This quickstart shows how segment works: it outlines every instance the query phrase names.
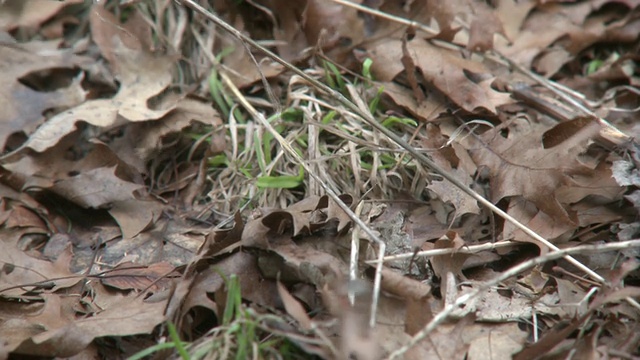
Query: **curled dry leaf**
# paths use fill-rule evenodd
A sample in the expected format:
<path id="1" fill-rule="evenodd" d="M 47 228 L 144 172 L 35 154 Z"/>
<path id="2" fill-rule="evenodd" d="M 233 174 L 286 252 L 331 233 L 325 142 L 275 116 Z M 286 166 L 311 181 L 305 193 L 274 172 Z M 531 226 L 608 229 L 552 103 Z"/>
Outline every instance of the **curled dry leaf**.
<path id="1" fill-rule="evenodd" d="M 310 330 L 312 327 L 312 321 L 307 313 L 304 308 L 299 301 L 294 298 L 284 286 L 281 282 L 277 282 L 277 286 L 278 292 L 285 308 L 288 314 L 292 316 L 300 325 L 304 330 Z"/>
<path id="2" fill-rule="evenodd" d="M 121 230 L 123 238 L 130 239 L 134 237 L 153 224 L 157 221 L 165 208 L 165 206 L 159 202 L 154 200 L 144 200 L 133 197 L 132 198 L 115 201 L 110 204 L 109 213 L 116 221 Z"/>
<path id="3" fill-rule="evenodd" d="M 478 138 L 468 138 L 465 144 L 477 165 L 488 168 L 491 179 L 491 189 L 492 201 L 497 202 L 501 199 L 508 197 L 521 196 L 530 201 L 539 209 L 559 223 L 575 224 L 577 219 L 562 202 L 565 199 L 559 198 L 558 189 L 564 186 L 581 188 L 580 177 L 595 178 L 595 173 L 578 161 L 578 156 L 587 149 L 588 141 L 598 134 L 599 126 L 593 122 L 588 126 L 582 127 L 571 137 L 560 144 L 549 149 L 542 149 L 542 134 L 547 130 L 542 124 L 525 121 L 516 123 L 511 123 L 507 138 L 500 133 L 506 126 L 502 125 L 488 131 Z M 587 196 L 591 193 L 585 189 L 583 196 Z"/>
<path id="4" fill-rule="evenodd" d="M 0 56 L 3 60 L 0 66 L 0 80 L 3 85 L 0 91 L 0 106 L 3 110 L 0 116 L 0 149 L 4 149 L 9 136 L 16 132 L 30 133 L 45 120 L 44 114 L 47 110 L 56 109 L 64 109 L 78 105 L 85 99 L 85 93 L 80 84 L 80 78 L 73 80 L 69 86 L 60 88 L 53 91 L 41 91 L 28 86 L 19 80 L 32 73 L 57 68 L 70 69 L 88 60 L 77 56 L 67 49 L 58 49 L 59 41 L 53 41 L 49 43 L 40 42 L 36 44 L 27 45 L 0 43 Z"/>
<path id="5" fill-rule="evenodd" d="M 407 51 L 412 57 L 414 63 L 424 77 L 427 83 L 432 85 L 445 94 L 455 103 L 469 112 L 485 109 L 495 115 L 497 107 L 511 103 L 509 94 L 500 92 L 491 88 L 491 80 L 475 82 L 467 74 L 486 75 L 493 77 L 485 66 L 478 62 L 462 58 L 457 51 L 446 49 L 432 44 L 419 37 L 415 38 L 407 43 Z M 401 40 L 391 40 L 376 45 L 369 50 L 368 54 L 373 60 L 372 70 L 377 78 L 383 81 L 390 81 L 404 70 L 401 61 L 403 56 Z"/>
<path id="6" fill-rule="evenodd" d="M 46 316 L 51 322 L 44 330 L 35 318 L 34 325 L 40 326 L 40 330 L 22 342 L 13 350 L 18 354 L 41 356 L 46 356 L 54 353 L 63 357 L 70 357 L 80 352 L 88 346 L 95 338 L 109 336 L 123 336 L 150 333 L 159 324 L 166 320 L 163 313 L 167 301 L 151 302 L 145 302 L 143 297 L 135 296 L 124 297 L 91 316 L 70 313 L 60 314 L 60 309 L 70 308 L 55 301 L 59 295 L 53 295 L 47 298 L 47 305 L 40 316 L 40 320 Z M 57 313 L 58 319 L 52 318 Z"/>
<path id="7" fill-rule="evenodd" d="M 62 2 L 36 1 L 4 1 L 0 3 L 0 28 L 4 31 L 10 31 L 20 27 L 37 28 L 43 23 L 58 13 L 62 8 L 72 4 L 82 3 L 84 0 L 69 0 Z"/>
<path id="8" fill-rule="evenodd" d="M 143 188 L 145 186 L 123 180 L 119 178 L 115 175 L 115 167 L 103 167 L 92 170 L 86 171 L 76 176 L 56 182 L 53 186 L 52 190 L 71 201 L 85 208 L 100 208 L 114 202 L 135 199 L 133 192 Z"/>
<path id="9" fill-rule="evenodd" d="M 158 96 L 169 86 L 172 80 L 171 71 L 174 61 L 171 57 L 152 54 L 146 49 L 142 48 L 140 41 L 132 40 L 135 36 L 123 29 L 115 17 L 100 6 L 93 6 L 91 14 L 92 34 L 101 34 L 96 39 L 109 60 L 116 77 L 120 83 L 120 87 L 113 99 L 99 99 L 87 101 L 74 108 L 61 112 L 50 119 L 33 133 L 24 145 L 36 151 L 41 152 L 55 145 L 61 138 L 75 130 L 75 124 L 80 120 L 99 127 L 108 128 L 129 121 L 137 121 L 156 120 L 167 114 L 176 107 L 179 97 L 163 97 L 153 109 L 149 104 L 150 99 Z M 144 20 L 136 18 L 138 22 Z"/>
<path id="10" fill-rule="evenodd" d="M 450 173 L 460 181 L 469 185 L 473 184 L 474 180 L 472 176 L 476 171 L 475 165 L 466 153 L 460 149 L 456 152 L 456 146 L 450 147 L 445 147 L 446 140 L 435 125 L 427 124 L 427 135 L 423 140 L 425 147 L 431 149 L 439 149 L 431 153 L 431 157 L 435 163 Z M 451 203 L 456 208 L 455 219 L 465 214 L 470 213 L 479 214 L 480 210 L 475 199 L 447 181 L 443 180 L 433 180 L 427 187 L 435 193 L 442 201 Z"/>
<path id="11" fill-rule="evenodd" d="M 405 332 L 412 336 L 424 327 L 428 322 L 432 320 L 431 305 L 433 301 L 431 294 L 431 286 L 423 282 L 412 279 L 388 268 L 383 268 L 381 288 L 390 293 L 403 299 L 406 303 L 406 313 L 404 322 Z"/>
<path id="12" fill-rule="evenodd" d="M 197 273 L 186 288 L 182 287 L 183 293 L 174 295 L 174 300 L 183 301 L 179 316 L 184 316 L 197 305 L 212 310 L 221 320 L 222 314 L 218 311 L 225 304 L 219 304 L 214 301 L 212 295 L 225 286 L 225 279 L 234 274 L 238 277 L 240 284 L 242 297 L 247 300 L 266 307 L 280 307 L 281 303 L 278 294 L 275 280 L 265 279 L 258 269 L 256 256 L 243 251 L 239 251 L 210 265 L 204 259 L 198 266 L 204 268 Z"/>
<path id="13" fill-rule="evenodd" d="M 7 298 L 19 298 L 30 293 L 29 297 L 36 296 L 45 290 L 57 290 L 71 287 L 80 281 L 82 277 L 74 275 L 69 269 L 69 262 L 72 254 L 69 247 L 59 256 L 55 262 L 29 255 L 19 247 L 18 243 L 21 237 L 27 233 L 30 229 L 4 229 L 0 232 L 4 241 L 0 241 L 0 262 L 2 266 L 0 281 L 0 296 Z"/>

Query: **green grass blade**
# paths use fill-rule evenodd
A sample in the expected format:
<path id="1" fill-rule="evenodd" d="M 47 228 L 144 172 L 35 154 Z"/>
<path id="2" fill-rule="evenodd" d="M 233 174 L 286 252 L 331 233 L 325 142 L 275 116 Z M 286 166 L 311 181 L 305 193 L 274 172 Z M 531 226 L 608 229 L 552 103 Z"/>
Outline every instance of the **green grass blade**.
<path id="1" fill-rule="evenodd" d="M 151 355 L 156 352 L 169 349 L 176 348 L 176 344 L 173 342 L 169 342 L 165 343 L 160 343 L 140 351 L 126 359 L 129 360 L 139 360 Z"/>
<path id="2" fill-rule="evenodd" d="M 295 176 L 262 176 L 257 178 L 256 186 L 260 188 L 271 188 L 286 189 L 295 188 L 299 186 L 303 183 L 304 179 L 304 172 L 303 168 L 300 168 L 299 175 Z"/>
<path id="3" fill-rule="evenodd" d="M 176 350 L 183 360 L 190 360 L 190 355 L 189 355 L 180 339 L 174 324 L 170 321 L 168 321 L 167 324 L 169 335 L 175 345 Z"/>

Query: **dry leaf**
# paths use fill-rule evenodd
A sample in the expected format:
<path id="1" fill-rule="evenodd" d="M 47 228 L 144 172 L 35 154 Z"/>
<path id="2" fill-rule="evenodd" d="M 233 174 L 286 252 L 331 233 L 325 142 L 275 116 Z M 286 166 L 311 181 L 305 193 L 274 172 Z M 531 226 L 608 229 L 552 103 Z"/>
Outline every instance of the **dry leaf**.
<path id="1" fill-rule="evenodd" d="M 4 31 L 10 31 L 20 27 L 36 28 L 53 16 L 57 14 L 62 8 L 72 4 L 82 3 L 82 0 L 70 0 L 62 2 L 52 1 L 32 1 L 8 0 L 0 3 L 0 28 Z"/>
<path id="2" fill-rule="evenodd" d="M 176 277 L 175 267 L 166 262 L 160 262 L 145 266 L 138 265 L 134 263 L 128 262 L 120 264 L 113 269 L 105 273 L 101 277 L 101 282 L 108 286 L 122 290 L 129 290 L 144 291 L 148 290 L 155 292 L 168 289 L 171 285 L 172 279 Z"/>
<path id="3" fill-rule="evenodd" d="M 143 188 L 145 186 L 123 180 L 119 178 L 115 175 L 115 167 L 103 167 L 96 169 L 87 171 L 73 177 L 56 182 L 51 189 L 55 192 L 80 206 L 87 208 L 100 208 L 108 205 L 114 202 L 135 199 L 133 192 Z"/>
<path id="4" fill-rule="evenodd" d="M 166 97 L 152 109 L 149 105 L 149 100 L 164 91 L 172 82 L 171 71 L 174 60 L 167 56 L 154 55 L 143 49 L 139 39 L 132 37 L 131 33 L 123 29 L 114 16 L 99 6 L 93 6 L 92 11 L 91 24 L 93 34 L 99 34 L 101 48 L 111 62 L 112 69 L 120 83 L 120 88 L 113 99 L 100 99 L 87 101 L 74 108 L 57 114 L 34 132 L 24 145 L 36 151 L 41 152 L 55 145 L 62 137 L 75 130 L 75 124 L 80 120 L 96 126 L 107 128 L 129 121 L 137 121 L 156 120 L 167 114 L 177 106 L 178 100 L 174 97 Z"/>
<path id="5" fill-rule="evenodd" d="M 18 132 L 30 133 L 45 120 L 44 114 L 47 110 L 58 109 L 64 109 L 80 104 L 85 98 L 85 93 L 80 84 L 80 78 L 74 79 L 69 86 L 51 90 L 38 90 L 25 85 L 20 79 L 32 73 L 57 68 L 70 69 L 88 60 L 75 56 L 70 50 L 58 49 L 59 41 L 47 43 L 41 42 L 28 47 L 20 44 L 0 43 L 0 56 L 3 60 L 0 66 L 0 78 L 3 84 L 0 94 L 0 105 L 3 109 L 0 119 L 0 149 L 5 149 L 7 138 L 12 134 Z"/>
<path id="6" fill-rule="evenodd" d="M 312 327 L 312 321 L 305 310 L 302 306 L 299 301 L 294 298 L 284 286 L 278 281 L 277 286 L 278 292 L 286 310 L 288 314 L 292 316 L 300 325 L 304 330 L 310 330 Z"/>
<path id="7" fill-rule="evenodd" d="M 488 168 L 491 179 L 491 198 L 494 203 L 506 197 L 521 196 L 530 201 L 539 209 L 560 224 L 576 224 L 575 214 L 570 214 L 565 206 L 557 199 L 556 192 L 560 185 L 578 186 L 573 176 L 584 174 L 589 175 L 589 169 L 579 163 L 576 158 L 585 151 L 589 140 L 598 133 L 599 127 L 594 123 L 579 130 L 572 137 L 561 144 L 549 149 L 542 149 L 542 133 L 547 130 L 541 124 L 524 121 L 511 124 L 508 136 L 506 138 L 500 133 L 505 126 L 499 126 L 484 133 L 479 140 L 472 144 L 465 144 L 477 165 Z"/>
<path id="8" fill-rule="evenodd" d="M 468 74 L 492 76 L 487 68 L 480 63 L 462 58 L 457 52 L 433 45 L 422 39 L 417 37 L 407 43 L 408 52 L 413 57 L 413 61 L 420 70 L 426 81 L 448 96 L 455 103 L 470 113 L 484 108 L 495 115 L 497 107 L 511 103 L 509 94 L 496 91 L 490 87 L 490 81 L 475 82 L 470 79 Z M 373 60 L 372 70 L 377 78 L 383 81 L 390 81 L 404 70 L 401 63 L 402 53 L 402 42 L 398 40 L 389 40 L 370 49 L 369 54 Z"/>

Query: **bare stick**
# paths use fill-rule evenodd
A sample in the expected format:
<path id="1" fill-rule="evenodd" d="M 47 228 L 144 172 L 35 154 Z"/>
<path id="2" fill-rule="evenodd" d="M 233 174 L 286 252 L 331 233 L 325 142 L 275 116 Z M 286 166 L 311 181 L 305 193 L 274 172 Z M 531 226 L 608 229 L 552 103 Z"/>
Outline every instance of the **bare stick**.
<path id="1" fill-rule="evenodd" d="M 492 250 L 500 248 L 516 246 L 523 243 L 522 242 L 508 241 L 502 241 L 494 243 L 488 243 L 476 245 L 466 246 L 459 249 L 449 248 L 426 250 L 422 251 L 385 256 L 382 260 L 386 262 L 417 257 L 431 257 L 440 255 L 455 254 L 474 254 L 481 251 Z M 379 260 L 369 260 L 365 263 L 374 264 Z"/>

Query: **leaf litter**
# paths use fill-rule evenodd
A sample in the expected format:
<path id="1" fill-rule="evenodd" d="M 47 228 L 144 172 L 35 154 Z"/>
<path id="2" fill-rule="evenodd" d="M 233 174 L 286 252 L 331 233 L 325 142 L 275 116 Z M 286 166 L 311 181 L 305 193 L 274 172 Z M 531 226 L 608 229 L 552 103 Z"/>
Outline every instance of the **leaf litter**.
<path id="1" fill-rule="evenodd" d="M 190 356 L 215 358 L 317 355 L 322 358 L 534 358 L 542 356 L 638 357 L 637 233 L 637 137 L 638 77 L 632 53 L 638 42 L 638 4 L 633 1 L 479 3 L 468 1 L 430 3 L 383 1 L 362 5 L 336 0 L 230 4 L 219 2 L 210 9 L 252 38 L 263 42 L 305 71 L 304 77 L 207 22 L 205 15 L 177 3 L 163 0 L 115 3 L 47 2 L 46 8 L 9 1 L 0 4 L 4 84 L 1 125 L 0 214 L 3 254 L 0 281 L 0 356 L 131 356 L 140 351 L 178 350 L 183 339 Z M 404 138 L 415 149 L 428 155 L 438 166 L 562 250 L 570 252 L 593 272 L 587 279 L 578 266 L 510 222 L 497 216 L 383 135 L 361 123 L 359 114 L 311 83 L 306 77 L 323 81 Z M 379 247 L 317 183 L 340 196 L 386 244 L 383 255 L 400 255 L 382 266 L 380 289 L 375 286 Z M 268 122 L 312 167 L 300 167 L 243 101 L 269 115 Z M 493 243 L 498 246 L 471 253 L 462 251 Z M 374 328 L 370 328 L 371 305 L 377 305 Z M 225 77 L 243 92 L 235 96 Z"/>

